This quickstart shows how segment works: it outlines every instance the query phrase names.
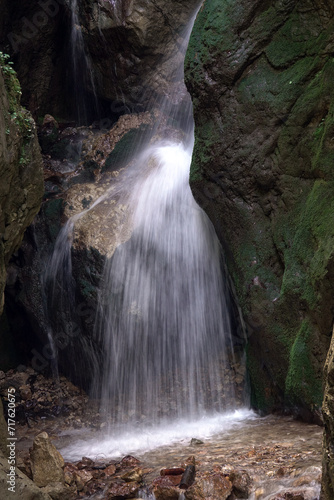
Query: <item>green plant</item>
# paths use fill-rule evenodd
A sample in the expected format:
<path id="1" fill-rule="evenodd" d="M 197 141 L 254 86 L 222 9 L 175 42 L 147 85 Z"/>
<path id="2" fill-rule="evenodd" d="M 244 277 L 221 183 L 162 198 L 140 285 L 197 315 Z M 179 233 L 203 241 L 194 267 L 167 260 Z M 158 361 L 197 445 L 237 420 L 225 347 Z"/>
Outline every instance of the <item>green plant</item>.
<path id="1" fill-rule="evenodd" d="M 0 67 L 3 75 L 6 88 L 8 94 L 10 113 L 14 113 L 17 109 L 20 104 L 21 94 L 22 94 L 20 84 L 17 77 L 16 73 L 12 66 L 13 64 L 9 59 L 10 56 L 0 51 Z"/>

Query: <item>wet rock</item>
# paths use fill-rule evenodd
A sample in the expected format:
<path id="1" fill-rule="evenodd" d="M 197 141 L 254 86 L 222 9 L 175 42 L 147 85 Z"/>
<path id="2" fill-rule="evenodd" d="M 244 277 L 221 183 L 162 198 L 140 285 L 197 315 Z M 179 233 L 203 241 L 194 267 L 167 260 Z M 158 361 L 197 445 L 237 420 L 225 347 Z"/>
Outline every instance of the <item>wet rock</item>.
<path id="1" fill-rule="evenodd" d="M 288 492 L 280 493 L 276 495 L 270 497 L 269 500 L 306 500 L 308 495 L 301 491 L 297 492 Z"/>
<path id="2" fill-rule="evenodd" d="M 115 474 L 116 470 L 116 466 L 113 464 L 110 465 L 104 469 L 103 474 L 104 472 L 104 475 L 108 477 Z"/>
<path id="3" fill-rule="evenodd" d="M 33 474 L 33 479 L 36 484 L 41 487 L 46 486 L 50 483 L 57 482 L 64 484 L 65 480 L 64 475 L 64 461 L 61 455 L 51 442 L 47 433 L 43 432 L 35 438 L 30 454 L 32 474 Z"/>
<path id="4" fill-rule="evenodd" d="M 224 475 L 217 473 L 208 473 L 197 479 L 193 486 L 186 490 L 185 495 L 186 500 L 200 500 L 204 499 L 209 500 L 225 500 L 229 497 L 232 492 L 232 483 Z"/>
<path id="5" fill-rule="evenodd" d="M 79 461 L 76 465 L 78 469 L 83 469 L 88 467 L 92 467 L 94 465 L 94 461 L 91 459 L 87 457 L 83 457 L 80 462 Z"/>
<path id="6" fill-rule="evenodd" d="M 134 482 L 127 482 L 119 480 L 112 482 L 108 488 L 106 495 L 108 500 L 119 500 L 123 499 L 132 498 L 138 493 L 140 487 L 138 483 Z"/>
<path id="7" fill-rule="evenodd" d="M 143 478 L 143 470 L 139 468 L 136 468 L 131 471 L 127 472 L 121 476 L 122 479 L 127 482 L 141 482 Z"/>
<path id="8" fill-rule="evenodd" d="M 160 475 L 163 476 L 181 475 L 185 472 L 185 468 L 175 467 L 173 468 L 169 468 L 161 469 L 160 471 Z"/>
<path id="9" fill-rule="evenodd" d="M 174 484 L 171 477 L 166 476 L 160 477 L 155 479 L 152 484 L 152 490 L 156 500 L 178 500 L 179 498 L 180 491 Z"/>
<path id="10" fill-rule="evenodd" d="M 191 445 L 200 445 L 204 444 L 204 442 L 196 438 L 192 438 L 190 444 Z"/>
<path id="11" fill-rule="evenodd" d="M 93 475 L 90 471 L 83 469 L 74 472 L 73 475 L 74 480 L 77 486 L 78 491 L 82 491 L 87 483 L 94 477 Z"/>
<path id="12" fill-rule="evenodd" d="M 237 498 L 243 499 L 247 499 L 250 495 L 253 482 L 249 474 L 245 471 L 232 471 L 228 477 L 232 484 L 233 488 L 233 492 Z"/>
<path id="13" fill-rule="evenodd" d="M 56 483 L 51 483 L 46 486 L 42 488 L 41 488 L 43 492 L 50 496 L 53 500 L 71 500 L 77 497 L 77 490 L 75 486 L 71 487 L 65 484 L 58 482 L 59 483 L 55 482 Z"/>
<path id="14" fill-rule="evenodd" d="M 0 244 L 0 316 L 3 309 L 3 296 L 6 279 L 6 267 L 12 254 L 19 248 L 26 228 L 32 221 L 39 209 L 43 194 L 43 173 L 42 160 L 38 143 L 35 124 L 31 114 L 20 106 L 21 92 L 20 85 L 11 67 L 3 63 L 0 71 L 0 204 L 0 232 L 2 236 Z M 1 362 L 3 366 L 9 366 L 5 356 Z M 13 342 L 8 339 L 6 344 L 13 346 Z M 1 343 L 1 352 L 5 351 Z"/>
<path id="15" fill-rule="evenodd" d="M 74 474 L 78 471 L 77 467 L 75 465 L 66 463 L 65 467 L 64 468 L 64 480 L 66 484 L 71 485 L 75 482 Z"/>
<path id="16" fill-rule="evenodd" d="M 252 391 L 252 404 L 265 411 L 288 405 L 307 420 L 317 419 L 322 400 L 322 371 L 330 339 L 333 319 L 332 308 L 334 292 L 334 251 L 331 243 L 333 236 L 332 189 L 333 175 L 325 158 L 332 157 L 331 135 L 332 117 L 328 113 L 332 106 L 332 88 L 329 83 L 332 72 L 332 62 L 326 48 L 333 45 L 333 5 L 326 0 L 319 0 L 316 5 L 310 0 L 302 3 L 290 1 L 265 4 L 259 0 L 249 1 L 237 0 L 232 10 L 228 3 L 221 4 L 218 10 L 215 0 L 206 0 L 198 14 L 190 41 L 186 61 L 186 82 L 193 97 L 196 137 L 190 176 L 192 190 L 198 202 L 210 217 L 224 248 L 228 266 L 247 325 L 249 338 L 247 355 Z M 332 248 L 324 259 L 322 248 Z M 315 12 L 319 13 L 319 23 L 314 21 Z M 320 234 L 317 229 L 320 224 L 324 229 Z M 288 49 L 282 51 L 283 43 Z"/>
<path id="17" fill-rule="evenodd" d="M 140 460 L 130 455 L 127 455 L 121 460 L 120 465 L 121 468 L 128 467 L 134 467 L 139 465 L 140 464 Z"/>

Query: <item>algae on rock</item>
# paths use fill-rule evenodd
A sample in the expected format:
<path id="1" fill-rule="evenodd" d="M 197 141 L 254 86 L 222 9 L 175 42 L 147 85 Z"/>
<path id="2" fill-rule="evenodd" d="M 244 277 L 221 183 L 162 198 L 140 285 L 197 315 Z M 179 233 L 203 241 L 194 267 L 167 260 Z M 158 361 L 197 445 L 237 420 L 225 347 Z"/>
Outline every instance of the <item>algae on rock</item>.
<path id="1" fill-rule="evenodd" d="M 34 122 L 30 113 L 20 106 L 21 89 L 15 73 L 4 54 L 0 52 L 0 236 L 0 314 L 3 307 L 3 295 L 6 278 L 6 266 L 11 255 L 19 248 L 25 229 L 32 221 L 39 209 L 43 194 L 43 177 L 42 160 Z"/>
<path id="2" fill-rule="evenodd" d="M 206 0 L 197 18 L 186 57 L 186 81 L 193 98 L 196 134 L 190 181 L 195 197 L 211 218 L 224 248 L 228 266 L 248 328 L 247 357 L 252 389 L 252 403 L 256 408 L 267 411 L 289 407 L 307 419 L 318 419 L 322 396 L 322 370 L 330 339 L 334 312 L 334 297 L 333 125 L 333 87 L 334 7 L 324 0 L 300 2 L 291 0 L 268 2 L 241 0 L 232 3 L 228 1 Z"/>

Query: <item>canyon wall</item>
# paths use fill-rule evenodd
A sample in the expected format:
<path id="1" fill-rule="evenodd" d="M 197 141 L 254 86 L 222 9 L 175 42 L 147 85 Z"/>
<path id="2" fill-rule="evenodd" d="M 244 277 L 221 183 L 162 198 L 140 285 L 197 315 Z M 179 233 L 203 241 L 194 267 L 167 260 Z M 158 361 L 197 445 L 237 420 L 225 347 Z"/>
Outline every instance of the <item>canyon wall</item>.
<path id="1" fill-rule="evenodd" d="M 228 266 L 248 329 L 247 357 L 252 389 L 252 403 L 255 408 L 266 411 L 285 408 L 295 409 L 304 417 L 317 419 L 322 400 L 322 371 L 331 336 L 334 309 L 333 294 L 334 263 L 333 130 L 333 45 L 334 9 L 330 2 L 282 0 L 276 1 L 228 1 L 206 0 L 201 8 L 192 35 L 186 61 L 186 82 L 193 98 L 196 129 L 196 139 L 190 179 L 194 194 L 199 204 L 206 210 L 214 224 L 225 251 Z"/>

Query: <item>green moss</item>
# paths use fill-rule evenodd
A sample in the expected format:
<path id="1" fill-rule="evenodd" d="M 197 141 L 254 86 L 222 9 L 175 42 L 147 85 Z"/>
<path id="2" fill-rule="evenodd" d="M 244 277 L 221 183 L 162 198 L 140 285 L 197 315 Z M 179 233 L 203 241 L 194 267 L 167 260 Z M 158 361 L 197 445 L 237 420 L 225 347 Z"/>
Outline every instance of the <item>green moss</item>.
<path id="1" fill-rule="evenodd" d="M 269 379 L 264 371 L 264 368 L 260 361 L 258 356 L 254 354 L 248 345 L 246 348 L 246 357 L 248 372 L 249 373 L 252 390 L 251 395 L 251 406 L 256 409 L 267 413 L 273 406 L 275 401 L 271 391 L 270 383 Z"/>
<path id="2" fill-rule="evenodd" d="M 257 61 L 251 74 L 245 77 L 241 80 L 238 88 L 240 95 L 242 101 L 253 105 L 264 104 L 270 107 L 273 111 L 279 115 L 289 111 L 291 104 L 295 102 L 299 96 L 302 88 L 310 75 L 317 67 L 319 63 L 319 58 L 309 57 L 305 57 L 283 71 L 278 71 L 272 68 L 264 56 Z"/>
<path id="3" fill-rule="evenodd" d="M 221 135 L 219 131 L 213 122 L 209 121 L 205 121 L 205 119 L 203 116 L 203 121 L 201 125 L 201 135 L 200 139 L 196 139 L 192 160 L 190 172 L 190 181 L 194 182 L 198 181 L 202 179 L 202 175 L 201 173 L 211 161 L 212 150 L 217 147 L 221 140 Z"/>
<path id="4" fill-rule="evenodd" d="M 285 266 L 281 290 L 281 295 L 292 296 L 298 296 L 305 301 L 310 309 L 315 309 L 321 298 L 318 294 L 319 284 L 326 274 L 329 261 L 333 260 L 334 248 L 334 201 L 333 194 L 334 182 L 328 182 L 317 179 L 308 195 L 300 199 L 292 211 L 280 218 L 279 223 L 276 221 L 275 241 L 277 246 L 283 253 Z"/>
<path id="5" fill-rule="evenodd" d="M 300 13 L 295 11 L 287 20 L 279 31 L 276 33 L 271 42 L 266 48 L 265 52 L 272 65 L 276 67 L 286 67 L 296 61 L 306 56 L 313 56 L 318 54 L 325 38 L 323 32 L 316 36 L 314 23 L 299 23 Z"/>
<path id="6" fill-rule="evenodd" d="M 301 404 L 311 407 L 316 406 L 320 407 L 323 399 L 322 382 L 316 375 L 313 369 L 313 365 L 311 357 L 311 350 L 313 341 L 312 330 L 312 326 L 308 320 L 304 320 L 298 332 L 290 352 L 289 367 L 286 379 L 286 397 L 289 404 Z"/>

